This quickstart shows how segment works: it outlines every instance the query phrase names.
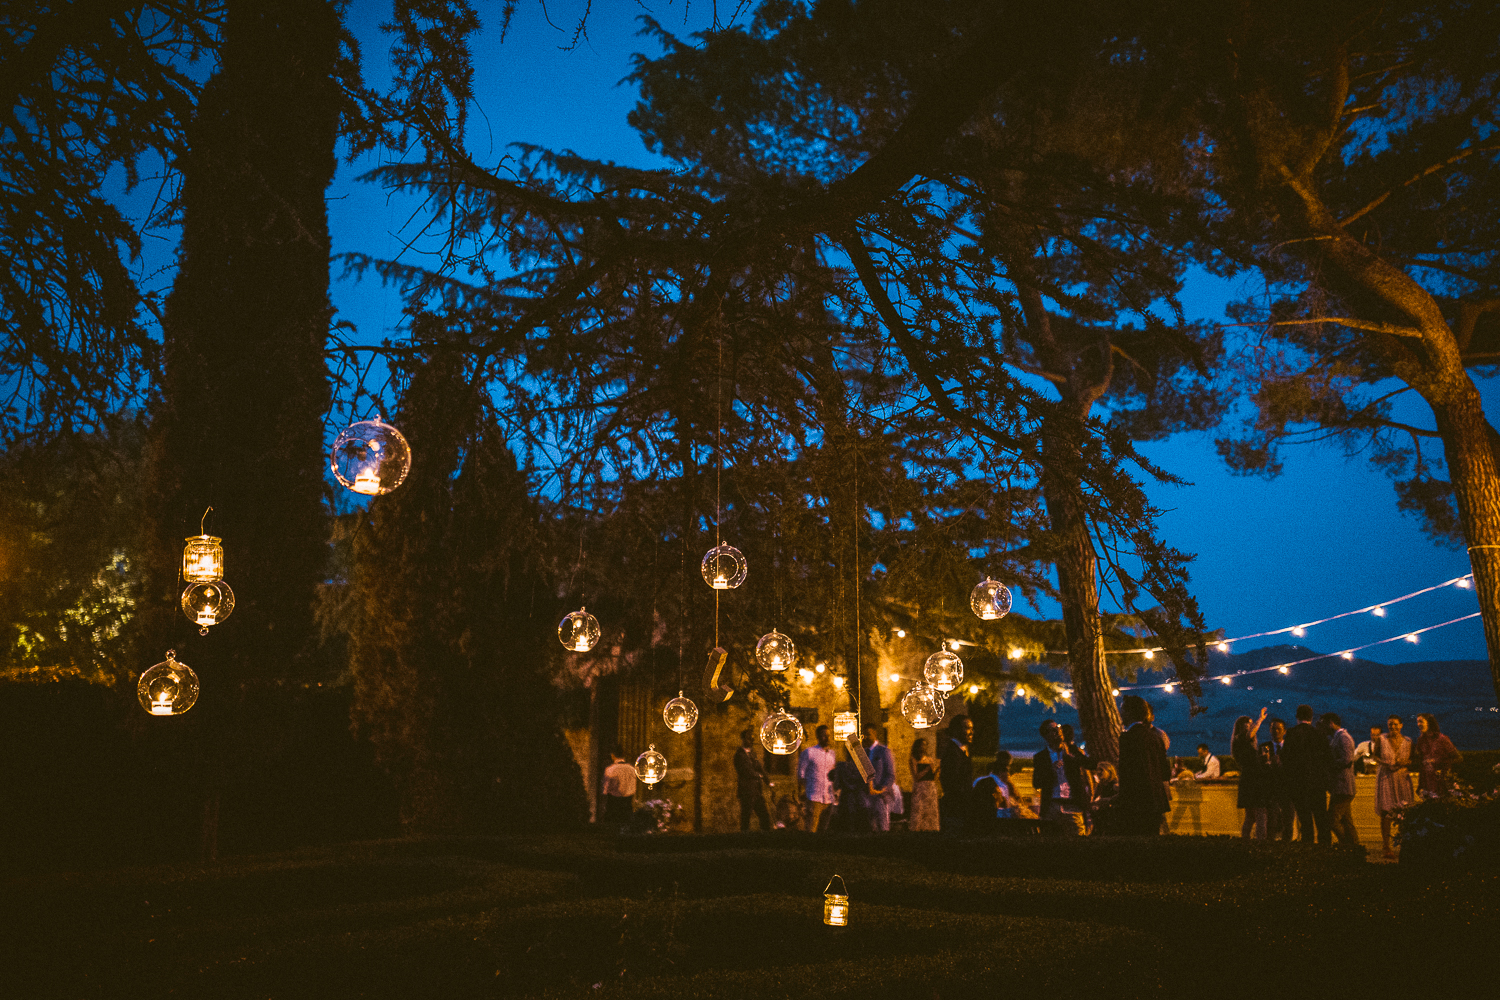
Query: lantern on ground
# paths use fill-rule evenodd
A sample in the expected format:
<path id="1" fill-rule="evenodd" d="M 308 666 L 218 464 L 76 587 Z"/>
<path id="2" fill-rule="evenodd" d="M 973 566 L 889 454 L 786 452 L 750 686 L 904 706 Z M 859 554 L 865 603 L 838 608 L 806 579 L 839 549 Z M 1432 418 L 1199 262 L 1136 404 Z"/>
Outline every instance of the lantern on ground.
<path id="1" fill-rule="evenodd" d="M 331 453 L 331 469 L 340 483 L 352 491 L 371 496 L 387 494 L 400 486 L 410 471 L 411 463 L 410 447 L 401 432 L 378 417 L 371 421 L 359 421 L 348 426 L 336 437 Z"/>
<path id="2" fill-rule="evenodd" d="M 137 689 L 138 699 L 143 708 L 150 714 L 156 716 L 178 715 L 188 711 L 196 702 L 199 692 L 199 682 L 195 673 L 186 665 L 175 660 L 175 650 L 168 650 L 165 661 L 157 664 L 145 671 L 139 679 Z"/>
<path id="3" fill-rule="evenodd" d="M 1012 598 L 1010 591 L 1003 584 L 987 578 L 972 590 L 970 601 L 972 610 L 982 620 L 993 620 L 1002 618 L 1011 610 Z"/>
<path id="4" fill-rule="evenodd" d="M 705 581 L 712 589 L 721 590 L 738 588 L 746 579 L 748 572 L 748 564 L 740 550 L 723 542 L 705 554 L 701 566 L 702 575 Z"/>
<path id="5" fill-rule="evenodd" d="M 567 614 L 558 626 L 558 637 L 564 647 L 575 652 L 586 652 L 592 649 L 599 639 L 601 632 L 598 620 L 583 607 L 581 610 Z"/>
<path id="6" fill-rule="evenodd" d="M 755 652 L 756 658 L 761 667 L 769 671 L 783 672 L 790 669 L 795 663 L 797 655 L 795 645 L 789 637 L 774 630 L 767 634 L 758 641 Z"/>
<path id="7" fill-rule="evenodd" d="M 852 712 L 838 712 L 833 717 L 833 734 L 835 739 L 843 740 L 858 733 L 858 716 Z"/>
<path id="8" fill-rule="evenodd" d="M 224 572 L 224 556 L 220 538 L 204 534 L 186 537 L 182 566 L 182 578 L 188 583 L 211 582 L 222 579 Z"/>
<path id="9" fill-rule="evenodd" d="M 763 722 L 760 731 L 761 742 L 768 752 L 779 755 L 789 755 L 795 753 L 803 742 L 804 734 L 802 725 L 796 717 L 786 712 L 783 708 L 768 715 Z"/>
<path id="10" fill-rule="evenodd" d="M 207 634 L 208 627 L 223 622 L 232 612 L 235 605 L 235 598 L 232 590 L 222 579 L 210 582 L 190 584 L 184 591 L 181 598 L 181 607 L 186 617 L 199 626 L 202 634 Z"/>
<path id="11" fill-rule="evenodd" d="M 849 901 L 846 884 L 840 875 L 835 874 L 825 887 L 824 900 L 823 921 L 826 926 L 841 927 L 847 926 L 849 915 Z M 830 890 L 834 880 L 839 880 L 844 893 L 835 893 Z"/>
<path id="12" fill-rule="evenodd" d="M 696 723 L 698 716 L 698 709 L 693 701 L 685 697 L 683 692 L 679 690 L 679 695 L 666 703 L 663 710 L 663 716 L 664 722 L 668 729 L 679 734 L 689 731 Z"/>
<path id="13" fill-rule="evenodd" d="M 955 653 L 943 649 L 929 657 L 924 666 L 924 678 L 927 684 L 939 692 L 946 694 L 956 688 L 963 678 L 963 662 Z"/>
<path id="14" fill-rule="evenodd" d="M 942 720 L 944 713 L 944 703 L 942 698 L 933 688 L 919 683 L 902 698 L 901 709 L 903 716 L 914 729 L 925 729 L 934 727 Z"/>
<path id="15" fill-rule="evenodd" d="M 665 777 L 667 770 L 667 762 L 665 757 L 655 749 L 654 744 L 650 744 L 647 750 L 638 756 L 635 767 L 638 778 L 645 783 L 648 787 L 653 786 Z"/>

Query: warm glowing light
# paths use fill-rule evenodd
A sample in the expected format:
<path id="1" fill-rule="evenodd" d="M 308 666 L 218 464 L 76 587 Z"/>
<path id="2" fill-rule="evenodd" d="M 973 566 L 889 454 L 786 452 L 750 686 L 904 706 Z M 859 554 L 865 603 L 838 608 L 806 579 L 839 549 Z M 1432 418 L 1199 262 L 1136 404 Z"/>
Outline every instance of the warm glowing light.
<path id="1" fill-rule="evenodd" d="M 1120 693 L 1119 689 L 1115 688 L 1117 689 L 1112 689 L 1112 696 L 1118 697 Z"/>
<path id="2" fill-rule="evenodd" d="M 566 615 L 559 625 L 557 631 L 559 640 L 565 648 L 575 652 L 586 652 L 592 649 L 599 639 L 601 632 L 598 620 L 583 607 L 579 610 Z"/>
<path id="3" fill-rule="evenodd" d="M 698 716 L 698 710 L 694 702 L 684 696 L 684 692 L 679 691 L 679 695 L 667 702 L 663 710 L 664 722 L 669 729 L 676 733 L 684 733 L 690 730 L 696 723 Z"/>
<path id="4" fill-rule="evenodd" d="M 1277 668 L 1279 673 L 1283 675 L 1289 675 L 1290 671 L 1288 666 L 1281 666 Z"/>
<path id="5" fill-rule="evenodd" d="M 962 660 L 956 654 L 943 650 L 929 656 L 924 665 L 923 679 L 936 690 L 945 694 L 956 689 L 963 679 L 964 670 Z"/>
<path id="6" fill-rule="evenodd" d="M 760 733 L 761 742 L 768 752 L 779 755 L 788 755 L 796 752 L 804 738 L 804 730 L 799 720 L 783 709 L 779 709 L 766 717 L 761 726 Z"/>
<path id="7" fill-rule="evenodd" d="M 1305 635 L 1305 629 L 1301 626 L 1295 626 L 1291 631 L 1294 636 L 1300 637 Z"/>
<path id="8" fill-rule="evenodd" d="M 1012 598 L 1009 590 L 1002 584 L 989 578 L 971 590 L 971 609 L 981 620 L 996 620 L 1008 614 L 1012 605 Z"/>
<path id="9" fill-rule="evenodd" d="M 1232 678 L 1225 676 L 1220 679 L 1222 684 L 1227 685 L 1232 685 Z"/>
<path id="10" fill-rule="evenodd" d="M 1008 653 L 1009 659 L 1020 659 L 1024 654 L 1024 650 L 1019 647 L 1012 647 Z"/>
<path id="11" fill-rule="evenodd" d="M 188 711 L 196 702 L 200 690 L 197 675 L 186 665 L 175 660 L 175 651 L 168 651 L 166 660 L 153 666 L 142 674 L 137 685 L 138 700 L 144 710 L 154 716 L 170 716 Z"/>
<path id="12" fill-rule="evenodd" d="M 906 630 L 897 628 L 895 631 L 895 634 L 898 638 L 902 638 L 906 637 Z"/>
<path id="13" fill-rule="evenodd" d="M 791 638 L 774 629 L 758 640 L 755 651 L 756 660 L 764 669 L 775 672 L 780 672 L 791 668 L 796 664 L 797 654 L 795 644 Z"/>
<path id="14" fill-rule="evenodd" d="M 835 739 L 843 740 L 857 733 L 858 721 L 856 714 L 851 712 L 835 713 L 833 720 L 833 731 Z"/>
<path id="15" fill-rule="evenodd" d="M 183 555 L 182 574 L 183 580 L 190 583 L 213 582 L 222 579 L 224 570 L 223 561 L 223 552 L 220 538 L 206 535 L 187 537 Z"/>
<path id="16" fill-rule="evenodd" d="M 1230 648 L 1229 642 L 1221 642 L 1217 644 L 1218 650 L 1223 653 L 1228 653 Z"/>
<path id="17" fill-rule="evenodd" d="M 1468 589 L 1470 582 L 1468 578 L 1463 578 L 1456 581 L 1456 586 L 1462 589 Z"/>
<path id="18" fill-rule="evenodd" d="M 845 684 L 845 678 L 840 675 L 835 675 L 832 680 L 832 682 L 836 689 L 842 689 Z"/>
<path id="19" fill-rule="evenodd" d="M 1377 606 L 1372 610 L 1372 614 L 1383 618 L 1386 614 L 1384 607 Z"/>
<path id="20" fill-rule="evenodd" d="M 901 676 L 897 673 L 892 673 L 888 675 L 889 681 L 893 683 L 899 682 Z"/>
<path id="21" fill-rule="evenodd" d="M 1025 697 L 1027 693 L 1027 689 L 1023 685 L 1018 685 L 1015 690 L 1015 692 L 1018 696 Z"/>
<path id="22" fill-rule="evenodd" d="M 331 451 L 331 468 L 340 483 L 354 492 L 371 496 L 387 494 L 401 485 L 411 469 L 411 451 L 401 432 L 378 418 L 372 421 L 359 421 L 345 428 L 337 437 Z"/>
<path id="23" fill-rule="evenodd" d="M 980 689 L 978 685 L 970 685 L 968 690 L 971 695 L 977 695 Z"/>
<path id="24" fill-rule="evenodd" d="M 961 644 L 959 640 L 954 640 L 949 643 L 950 648 L 956 652 L 960 648 Z"/>
<path id="25" fill-rule="evenodd" d="M 811 683 L 814 678 L 814 673 L 811 669 L 803 668 L 798 671 L 799 678 L 805 683 Z"/>
<path id="26" fill-rule="evenodd" d="M 667 770 L 667 762 L 665 757 L 655 750 L 654 744 L 650 744 L 647 750 L 638 757 L 635 765 L 638 778 L 650 787 L 655 785 L 665 777 Z"/>
<path id="27" fill-rule="evenodd" d="M 1417 643 L 1419 640 L 1418 634 L 1409 634 L 1404 637 L 1405 641 L 1413 643 Z"/>
<path id="28" fill-rule="evenodd" d="M 1145 650 L 1143 655 L 1145 659 L 1149 660 L 1154 659 L 1155 655 L 1155 651 L 1150 649 Z"/>
<path id="29" fill-rule="evenodd" d="M 940 722 L 944 714 L 944 700 L 930 687 L 919 682 L 902 699 L 900 707 L 902 714 L 913 728 L 920 729 L 930 728 Z"/>
<path id="30" fill-rule="evenodd" d="M 1340 654 L 1345 660 L 1354 660 L 1354 653 L 1351 651 Z"/>
<path id="31" fill-rule="evenodd" d="M 748 563 L 740 550 L 726 543 L 721 543 L 704 555 L 701 565 L 701 573 L 706 583 L 715 590 L 736 589 L 744 583 L 748 573 Z"/>
<path id="32" fill-rule="evenodd" d="M 1073 693 L 1070 689 L 1064 689 L 1061 694 L 1062 698 L 1066 700 L 1071 700 Z M 1114 694 L 1118 695 L 1118 690 L 1115 690 Z"/>

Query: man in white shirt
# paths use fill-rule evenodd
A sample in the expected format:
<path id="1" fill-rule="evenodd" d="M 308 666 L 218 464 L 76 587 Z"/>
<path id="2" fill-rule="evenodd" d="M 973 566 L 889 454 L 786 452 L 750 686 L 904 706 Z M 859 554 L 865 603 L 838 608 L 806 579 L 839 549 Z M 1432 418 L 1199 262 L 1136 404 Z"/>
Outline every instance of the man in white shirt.
<path id="1" fill-rule="evenodd" d="M 817 832 L 821 829 L 826 829 L 826 818 L 832 815 L 827 810 L 836 800 L 830 774 L 838 761 L 832 746 L 828 726 L 818 726 L 815 731 L 817 745 L 804 748 L 799 757 L 797 772 L 798 795 L 806 804 L 803 814 L 803 829 L 808 832 Z"/>
<path id="2" fill-rule="evenodd" d="M 625 761 L 623 749 L 617 746 L 611 751 L 612 762 L 604 771 L 602 790 L 605 800 L 603 822 L 629 823 L 632 816 L 637 777 L 635 767 Z"/>
<path id="3" fill-rule="evenodd" d="M 1379 741 L 1382 731 L 1381 727 L 1373 724 L 1370 728 L 1370 738 L 1356 746 L 1354 753 L 1354 769 L 1357 774 L 1375 773 L 1378 769 Z"/>
<path id="4" fill-rule="evenodd" d="M 1198 745 L 1197 751 L 1203 768 L 1191 776 L 1196 780 L 1202 780 L 1217 779 L 1221 777 L 1221 768 L 1219 759 L 1211 753 L 1207 744 Z"/>

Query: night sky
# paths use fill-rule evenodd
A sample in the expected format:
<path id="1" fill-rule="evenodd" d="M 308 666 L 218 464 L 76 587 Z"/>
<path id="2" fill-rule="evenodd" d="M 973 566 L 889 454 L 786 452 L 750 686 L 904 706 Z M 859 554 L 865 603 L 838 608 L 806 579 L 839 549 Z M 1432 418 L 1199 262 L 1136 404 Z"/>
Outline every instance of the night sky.
<path id="1" fill-rule="evenodd" d="M 1209 625 L 1233 636 L 1287 627 L 1384 601 L 1468 573 L 1466 553 L 1431 543 L 1415 518 L 1398 513 L 1390 481 L 1358 457 L 1347 459 L 1336 444 L 1289 450 L 1283 475 L 1272 481 L 1231 476 L 1217 458 L 1210 434 L 1184 434 L 1142 449 L 1149 458 L 1193 484 L 1181 487 L 1151 485 L 1163 537 L 1176 548 L 1197 554 L 1192 585 Z M 470 150 L 482 164 L 493 166 L 511 143 L 528 143 L 633 165 L 659 166 L 624 120 L 635 100 L 633 88 L 618 83 L 630 70 L 630 55 L 652 43 L 637 36 L 636 3 L 594 4 L 586 39 L 574 51 L 565 51 L 583 4 L 573 0 L 547 4 L 555 28 L 548 25 L 538 4 L 521 3 L 503 46 L 497 32 L 483 35 L 476 45 L 478 109 L 471 117 Z M 356 249 L 384 256 L 397 254 L 403 239 L 397 236 L 416 206 L 388 201 L 381 190 L 354 178 L 379 162 L 376 154 L 342 166 L 329 201 L 335 253 Z M 1270 637 L 1235 646 L 1236 651 L 1293 641 L 1323 652 L 1359 645 L 1470 614 L 1478 608 L 1472 591 L 1449 588 L 1393 607 L 1385 618 L 1360 615 L 1309 630 L 1304 638 Z M 398 293 L 372 282 L 337 281 L 333 292 L 340 319 L 355 323 L 361 342 L 374 342 L 400 322 Z M 1481 624 L 1475 619 L 1422 635 L 1420 643 L 1395 642 L 1360 654 L 1366 659 L 1390 663 L 1485 656 Z M 1204 275 L 1192 280 L 1185 303 L 1191 318 L 1222 320 L 1225 301 L 1256 291 L 1253 274 L 1229 283 Z M 367 78 L 380 81 L 388 44 L 378 30 L 386 4 L 355 3 L 352 21 L 362 40 Z M 684 28 L 684 4 L 646 3 L 665 25 L 683 35 L 706 25 L 711 5 L 694 2 Z M 1431 427 L 1431 413 L 1416 399 L 1401 418 Z M 1493 383 L 1482 386 L 1493 422 L 1500 391 Z M 1022 605 L 1017 612 L 1053 616 L 1056 608 L 1029 609 Z M 498 4 L 480 5 L 481 14 L 498 17 Z"/>

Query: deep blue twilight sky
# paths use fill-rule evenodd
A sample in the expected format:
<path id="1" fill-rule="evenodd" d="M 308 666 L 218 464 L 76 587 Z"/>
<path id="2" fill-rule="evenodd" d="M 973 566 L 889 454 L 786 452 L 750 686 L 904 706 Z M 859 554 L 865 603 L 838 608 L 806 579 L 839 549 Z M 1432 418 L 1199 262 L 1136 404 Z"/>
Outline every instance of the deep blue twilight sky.
<path id="1" fill-rule="evenodd" d="M 1209 434 L 1187 434 L 1142 449 L 1155 462 L 1192 483 L 1184 487 L 1151 486 L 1163 537 L 1176 548 L 1197 554 L 1193 586 L 1209 624 L 1233 636 L 1285 627 L 1384 601 L 1469 572 L 1465 553 L 1432 545 L 1413 518 L 1398 513 L 1390 481 L 1358 458 L 1347 460 L 1336 447 L 1308 447 L 1288 452 L 1283 476 L 1271 481 L 1230 476 L 1218 460 Z M 585 0 L 550 0 L 551 27 L 538 3 L 522 2 L 503 46 L 496 35 L 482 35 L 476 47 L 478 110 L 472 117 L 470 148 L 482 163 L 494 165 L 510 143 L 527 143 L 640 166 L 659 166 L 624 120 L 635 100 L 633 88 L 618 83 L 630 70 L 630 55 L 650 46 L 650 39 L 636 37 L 636 17 L 647 9 L 681 36 L 705 26 L 712 5 L 693 2 L 684 28 L 684 0 L 594 3 L 588 22 L 588 39 L 573 51 L 564 51 Z M 334 250 L 396 255 L 403 240 L 398 235 L 413 210 L 354 178 L 380 161 L 373 155 L 342 166 L 329 201 Z M 1392 607 L 1385 618 L 1361 615 L 1308 630 L 1305 638 L 1272 637 L 1236 647 L 1296 642 L 1322 652 L 1359 645 L 1469 614 L 1477 608 L 1472 592 L 1451 587 Z M 355 323 L 362 343 L 388 335 L 402 315 L 399 296 L 374 281 L 342 280 L 333 288 L 340 319 Z M 1478 619 L 1422 635 L 1420 643 L 1395 642 L 1360 653 L 1363 658 L 1387 663 L 1486 656 Z M 387 42 L 377 28 L 389 4 L 355 1 L 353 19 L 364 50 L 367 77 L 378 83 L 386 71 Z M 1222 319 L 1225 301 L 1255 289 L 1205 277 L 1192 282 L 1187 302 L 1192 318 Z M 1419 401 L 1402 418 L 1431 427 L 1431 416 Z M 1500 386 L 1483 387 L 1492 422 L 1500 405 Z M 479 4 L 482 15 L 498 24 L 499 3 Z"/>

